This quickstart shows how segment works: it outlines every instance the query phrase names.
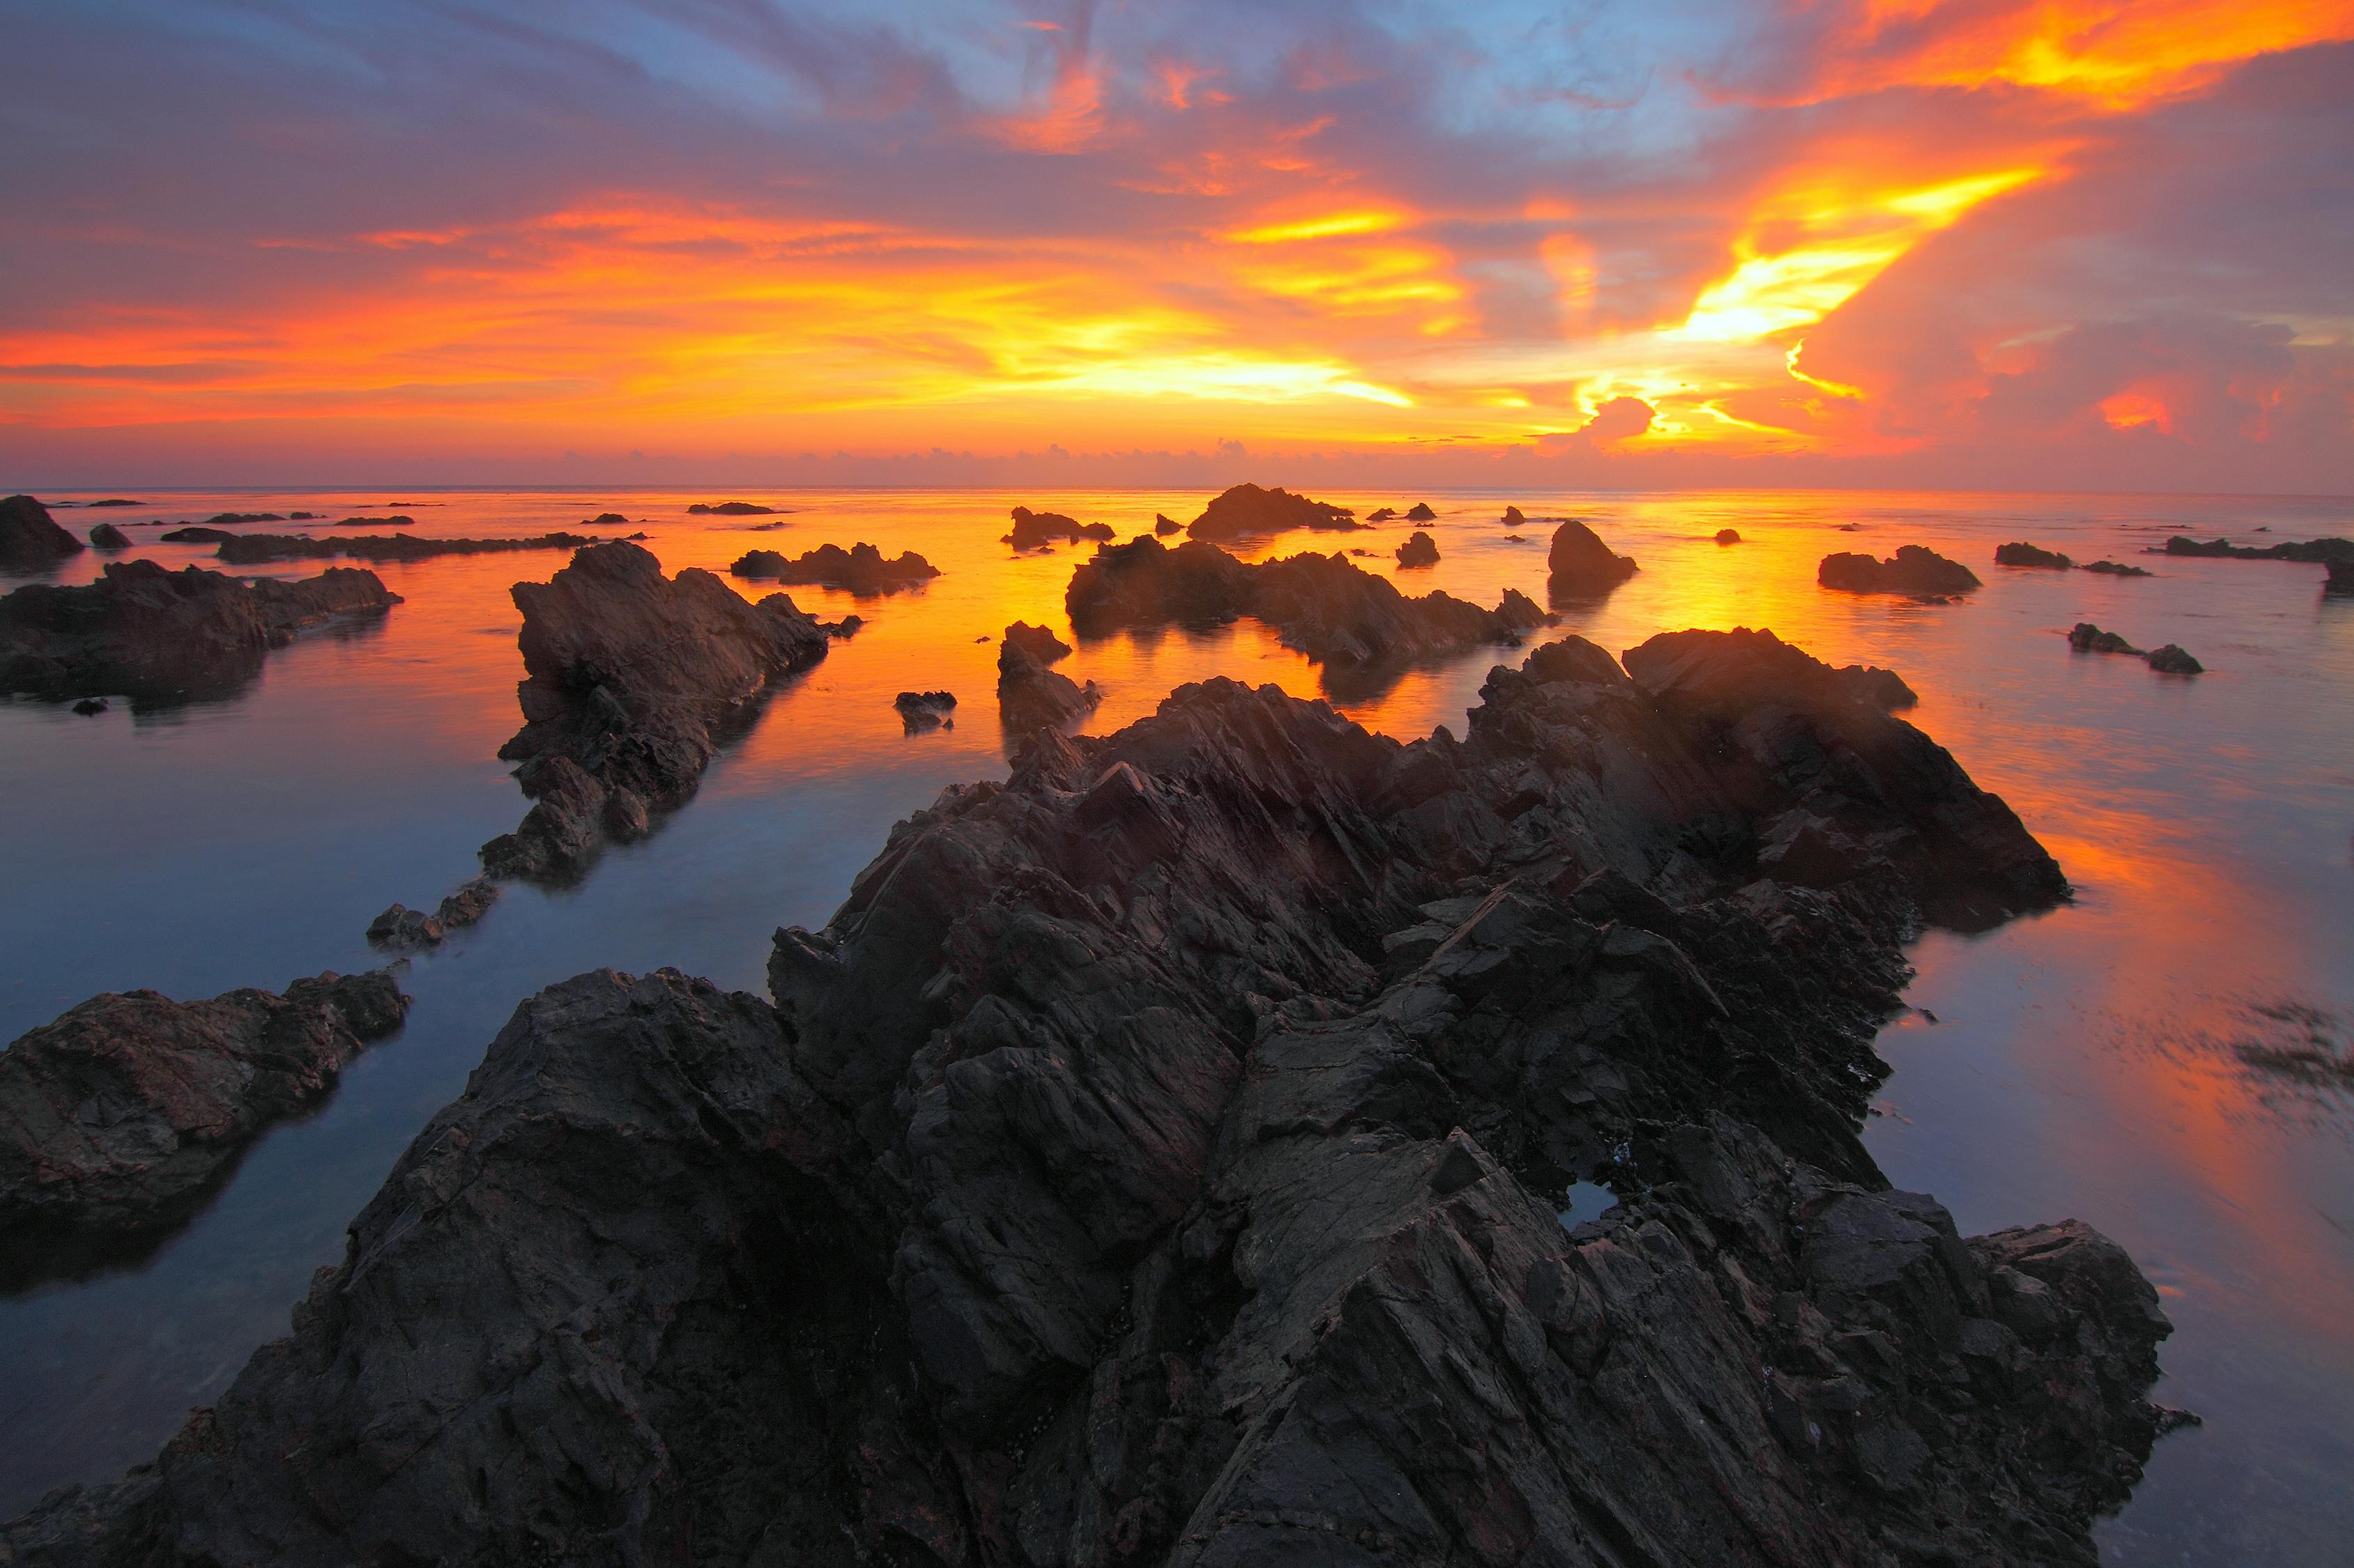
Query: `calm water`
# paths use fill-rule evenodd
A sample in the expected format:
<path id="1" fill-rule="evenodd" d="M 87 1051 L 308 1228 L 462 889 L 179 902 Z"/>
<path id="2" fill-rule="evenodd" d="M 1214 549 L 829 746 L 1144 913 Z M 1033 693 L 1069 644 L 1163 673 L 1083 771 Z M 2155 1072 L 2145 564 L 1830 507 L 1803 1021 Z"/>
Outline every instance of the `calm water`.
<path id="1" fill-rule="evenodd" d="M 1542 596 L 1547 515 L 1583 515 L 1645 569 L 1608 601 L 1564 621 L 1613 651 L 1681 626 L 1766 625 L 1827 659 L 1890 664 L 1923 694 L 1914 719 L 2017 808 L 2081 889 L 2075 906 L 1978 938 L 1925 938 L 1909 1013 L 1881 1042 L 1896 1068 L 1867 1137 L 1896 1183 L 1937 1192 L 1968 1232 L 2075 1214 L 2119 1239 L 2160 1285 L 2176 1326 L 2160 1396 L 2208 1420 L 2163 1444 L 2135 1503 L 2101 1531 L 2111 1563 L 2342 1563 L 2354 1501 L 2354 1103 L 2312 1060 L 2346 1060 L 2354 977 L 2354 600 L 2324 599 L 2318 566 L 2158 560 L 2148 580 L 2002 569 L 1988 557 L 2007 538 L 2125 561 L 2180 526 L 2255 541 L 2354 533 L 2354 502 L 1710 492 L 1651 495 L 1432 494 L 1441 565 L 1399 579 L 1491 603 L 1508 584 Z M 147 493 L 145 509 L 57 514 L 73 528 L 112 519 L 166 566 L 209 560 L 207 547 L 152 545 L 154 526 L 228 510 L 381 514 L 398 499 L 428 535 L 534 533 L 620 510 L 667 567 L 723 567 L 746 548 L 863 540 L 927 554 L 946 574 L 920 593 L 872 601 L 796 588 L 800 604 L 828 618 L 856 608 L 869 627 L 778 697 L 681 813 L 560 895 L 514 888 L 482 926 L 409 968 L 407 1030 L 358 1061 L 323 1110 L 263 1139 L 207 1213 L 144 1259 L 0 1300 L 0 1513 L 14 1513 L 58 1481 L 105 1477 L 148 1455 L 270 1336 L 415 1129 L 451 1097 L 520 998 L 584 968 L 672 965 L 755 991 L 774 927 L 823 922 L 893 822 L 951 782 L 1004 772 L 992 694 L 995 634 L 1014 618 L 1062 626 L 1061 593 L 1080 550 L 1013 560 L 997 541 L 1014 501 L 1138 530 L 1159 510 L 1190 519 L 1204 497 L 1180 493 L 753 493 L 791 512 L 780 520 L 691 518 L 678 492 Z M 141 715 L 0 700 L 0 1040 L 101 991 L 149 986 L 183 998 L 375 963 L 361 933 L 388 901 L 427 905 L 473 872 L 475 846 L 517 821 L 525 803 L 493 752 L 516 726 L 514 581 L 560 567 L 553 552 L 376 567 L 406 601 L 377 627 L 298 641 L 234 700 Z M 1098 733 L 1148 712 L 1174 683 L 1219 673 L 1318 694 L 1320 673 L 1248 621 L 1204 638 L 1177 632 L 1085 644 L 1063 668 L 1108 689 Z M 1925 543 L 1973 565 L 1988 585 L 1965 605 L 1924 607 L 1829 594 L 1812 581 L 1823 553 Z M 1407 739 L 1461 719 L 1494 655 L 1483 652 L 1341 704 L 1364 724 Z M 2179 641 L 2211 667 L 2197 682 L 2158 677 L 2130 658 L 2072 655 L 2059 633 L 2087 618 L 2147 646 Z M 901 688 L 943 686 L 966 699 L 955 728 L 907 737 L 889 703 Z M 1362 545 L 1388 571 L 1401 525 L 1370 535 L 1278 538 L 1272 553 Z M 1363 511 L 1422 497 L 1324 492 Z M 1496 520 L 1509 501 L 1532 516 L 1520 544 Z M 88 553 L 59 577 L 96 575 Z"/>

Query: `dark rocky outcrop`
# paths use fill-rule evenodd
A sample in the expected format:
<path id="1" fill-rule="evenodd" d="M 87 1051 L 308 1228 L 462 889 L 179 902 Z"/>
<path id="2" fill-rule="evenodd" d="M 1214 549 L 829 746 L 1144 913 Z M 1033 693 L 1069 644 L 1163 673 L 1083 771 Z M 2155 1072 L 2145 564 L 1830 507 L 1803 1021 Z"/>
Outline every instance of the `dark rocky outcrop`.
<path id="1" fill-rule="evenodd" d="M 336 527 L 367 527 L 404 529 L 416 525 L 414 518 L 404 514 L 381 516 L 353 516 L 335 521 L 329 525 Z M 614 523 L 626 523 L 626 519 L 614 514 L 607 514 Z"/>
<path id="2" fill-rule="evenodd" d="M 2084 565 L 2080 569 L 2092 573 L 2121 577 L 2147 577 L 2154 575 L 2145 568 L 2106 560 L 2102 560 Z"/>
<path id="3" fill-rule="evenodd" d="M 828 634 L 781 593 L 750 604 L 712 573 L 689 567 L 666 579 L 655 556 L 636 545 L 617 542 L 584 548 L 547 583 L 516 583 L 511 593 L 524 618 L 518 640 L 527 676 L 517 690 L 525 725 L 500 750 L 535 804 L 516 832 L 489 842 L 481 852 L 485 870 L 501 876 L 558 880 L 577 874 L 604 837 L 635 838 L 648 831 L 651 813 L 684 803 L 723 738 L 749 720 L 774 683 L 824 658 Z"/>
<path id="4" fill-rule="evenodd" d="M 1048 627 L 1017 621 L 1005 628 L 1003 635 L 1005 641 L 1017 646 L 1043 664 L 1050 664 L 1073 652 L 1072 646 L 1065 642 Z"/>
<path id="5" fill-rule="evenodd" d="M 1426 522 L 1435 520 L 1437 514 L 1426 503 L 1418 502 L 1405 512 L 1405 516 L 1407 521 L 1416 522 Z"/>
<path id="6" fill-rule="evenodd" d="M 282 995 L 249 988 L 204 1001 L 177 1002 L 149 990 L 97 996 L 20 1037 L 0 1055 L 0 1230 L 13 1277 L 52 1245 L 136 1236 L 178 1224 L 260 1129 L 323 1098 L 353 1056 L 400 1026 L 408 1001 L 382 971 L 345 977 L 329 973 L 289 984 Z"/>
<path id="7" fill-rule="evenodd" d="M 158 536 L 162 542 L 179 544 L 219 544 L 235 539 L 239 536 L 222 529 L 191 525 L 167 531 Z"/>
<path id="8" fill-rule="evenodd" d="M 1263 488 L 1247 482 L 1231 487 L 1210 502 L 1203 513 L 1188 526 L 1189 536 L 1195 541 L 1221 542 L 1301 528 L 1324 531 L 1350 531 L 1363 527 L 1350 509 L 1320 502 L 1278 488 Z"/>
<path id="9" fill-rule="evenodd" d="M 371 944 L 397 950 L 411 950 L 437 947 L 453 931 L 476 924 L 500 896 L 500 886 L 487 877 L 475 877 L 441 900 L 433 913 L 410 909 L 396 902 L 372 921 L 366 934 Z"/>
<path id="10" fill-rule="evenodd" d="M 2075 624 L 2068 634 L 2070 646 L 2076 651 L 2108 653 L 2119 653 L 2145 656 L 2144 651 L 2134 646 L 2121 635 L 2103 630 L 2091 622 L 2080 622 Z"/>
<path id="11" fill-rule="evenodd" d="M 1528 520 L 1522 510 L 1516 505 L 1508 504 L 1500 519 L 1500 525 L 1511 527 L 1518 527 L 1525 525 Z"/>
<path id="12" fill-rule="evenodd" d="M 2302 542 L 2288 542 L 2264 546 L 2234 546 L 2222 538 L 2203 542 L 2179 535 L 2168 539 L 2162 551 L 2153 548 L 2147 552 L 2178 556 L 2250 559 L 2274 559 L 2307 563 L 2326 563 L 2333 560 L 2354 561 L 2354 540 L 2328 537 Z"/>
<path id="13" fill-rule="evenodd" d="M 1379 666 L 1441 657 L 1486 644 L 1509 643 L 1550 619 L 1532 601 L 1511 589 L 1491 611 L 1437 591 L 1409 599 L 1386 578 L 1365 572 L 1341 556 L 1306 555 L 1256 564 L 1245 563 L 1217 546 L 1194 540 L 1171 550 L 1152 538 L 1104 546 L 1076 570 L 1066 594 L 1066 612 L 1082 637 L 1105 636 L 1117 630 L 1172 624 L 1210 625 L 1249 615 L 1275 628 L 1284 642 L 1331 666 Z"/>
<path id="14" fill-rule="evenodd" d="M 1048 668 L 1049 658 L 1036 651 L 1040 646 L 1034 636 L 1016 637 L 1018 631 L 1035 630 L 1018 624 L 1008 628 L 999 649 L 997 691 L 1002 724 L 1008 732 L 1019 737 L 1042 728 L 1056 728 L 1093 712 L 1102 700 L 1103 693 L 1091 680 L 1083 685 Z"/>
<path id="15" fill-rule="evenodd" d="M 85 697 L 75 701 L 71 705 L 71 711 L 80 716 L 91 716 L 110 711 L 111 706 L 111 700 L 102 697 L 97 698 Z"/>
<path id="16" fill-rule="evenodd" d="M 691 503 L 686 510 L 691 514 L 748 515 L 774 515 L 780 509 L 741 501 L 730 501 L 718 503 Z"/>
<path id="17" fill-rule="evenodd" d="M 1436 567 L 1440 557 L 1438 548 L 1429 534 L 1416 529 L 1394 552 L 1400 567 L 1404 568 L 1419 568 Z"/>
<path id="18" fill-rule="evenodd" d="M 1836 672 L 1852 694 L 1887 712 L 1918 705 L 1918 694 L 1894 672 L 1879 667 L 1850 664 Z"/>
<path id="19" fill-rule="evenodd" d="M 1982 586 L 1980 579 L 1965 566 L 1922 546 L 1903 546 L 1887 561 L 1857 553 L 1838 553 L 1825 557 L 1819 567 L 1819 581 L 1823 587 L 1856 593 L 1907 595 L 1916 597 L 1943 596 L 1965 592 Z"/>
<path id="20" fill-rule="evenodd" d="M 885 557 L 876 546 L 861 541 L 846 551 L 835 544 L 825 544 L 795 558 L 772 550 L 749 551 L 730 567 L 732 576 L 771 578 L 789 584 L 822 586 L 850 592 L 857 597 L 878 597 L 913 588 L 941 574 L 920 555 L 910 550 L 895 558 Z"/>
<path id="21" fill-rule="evenodd" d="M 1605 596 L 1639 570 L 1635 559 L 1615 554 L 1585 524 L 1571 518 L 1559 524 L 1552 537 L 1548 556 L 1548 585 L 1551 597 L 1557 601 L 1585 599 Z"/>
<path id="22" fill-rule="evenodd" d="M 1388 506 L 1383 506 L 1367 514 L 1364 521 L 1368 524 L 1378 524 L 1394 520 L 1401 515 L 1395 508 Z"/>
<path id="23" fill-rule="evenodd" d="M 2334 593 L 2354 592 L 2354 559 L 2339 559 L 2327 562 L 2327 571 L 2324 591 Z"/>
<path id="24" fill-rule="evenodd" d="M 246 581 L 192 567 L 174 572 L 148 560 L 107 563 L 99 580 L 82 586 L 27 585 L 0 599 L 0 690 L 61 697 L 119 693 L 147 703 L 230 694 L 258 673 L 267 651 L 286 644 L 301 630 L 333 621 L 373 619 L 400 601 L 372 572 L 339 567 L 297 582 Z"/>
<path id="25" fill-rule="evenodd" d="M 1271 689 L 1207 682 L 1107 740 L 1039 738 L 1003 782 L 957 788 L 900 826 L 825 930 L 779 932 L 765 1000 L 668 972 L 581 975 L 523 1004 L 459 1099 L 418 1137 L 277 1342 L 161 1454 L 117 1486 L 58 1492 L 2 1535 L 23 1568 L 166 1563 L 1169 1564 L 1445 1563 L 1463 1567 L 2094 1563 L 2089 1520 L 2123 1499 L 2163 1421 L 2145 1398 L 2166 1320 L 2124 1252 L 2074 1222 L 1964 1239 L 1932 1198 L 1890 1190 L 1853 1133 L 1882 1066 L 1870 1040 L 1896 998 L 1916 910 L 2048 903 L 2062 885 L 2031 838 L 1930 741 L 1766 641 L 1687 632 L 1617 661 L 1574 638 L 1491 676 L 1468 733 L 1399 746 Z M 1621 1202 L 1573 1232 L 1556 1219 L 1564 1183 L 1604 1174 Z"/>
<path id="26" fill-rule="evenodd" d="M 625 514 L 608 511 L 589 519 L 584 519 L 581 525 L 585 527 L 604 527 L 627 526 L 629 520 Z"/>
<path id="27" fill-rule="evenodd" d="M 1729 527 L 1718 531 L 1713 536 L 1713 542 L 1720 546 L 1730 546 L 1743 542 L 1742 536 L 1737 530 Z"/>
<path id="28" fill-rule="evenodd" d="M 120 527 L 111 523 L 101 523 L 89 529 L 90 545 L 94 548 L 105 552 L 119 552 L 133 547 L 133 541 Z"/>
<path id="29" fill-rule="evenodd" d="M 86 548 L 82 542 L 54 521 L 47 508 L 31 495 L 16 494 L 0 501 L 0 571 L 28 572 L 44 571 Z"/>
<path id="30" fill-rule="evenodd" d="M 2147 664 L 2153 672 L 2170 674 L 2195 675 L 2204 673 L 2204 667 L 2198 660 L 2178 645 L 2168 643 L 2147 654 Z"/>
<path id="31" fill-rule="evenodd" d="M 205 519 L 205 525 L 221 527 L 264 522 L 273 522 L 289 520 L 281 514 L 271 513 L 246 513 L 225 512 Z"/>
<path id="32" fill-rule="evenodd" d="M 2074 564 L 2067 555 L 2043 549 L 2031 543 L 2012 542 L 1999 546 L 1994 554 L 1995 564 L 2015 567 L 2063 570 L 2070 569 Z"/>
<path id="33" fill-rule="evenodd" d="M 93 509 L 105 508 L 124 508 L 139 506 L 144 503 L 136 500 L 124 498 L 107 498 L 80 503 L 86 508 Z"/>
<path id="34" fill-rule="evenodd" d="M 423 538 L 403 534 L 313 539 L 306 535 L 228 535 L 218 541 L 217 558 L 232 564 L 254 564 L 292 559 L 347 558 L 376 563 L 409 562 L 443 556 L 559 549 L 573 550 L 599 542 L 592 536 L 553 532 L 538 536 L 492 538 Z M 183 535 L 194 539 L 193 531 L 183 531 Z"/>
<path id="35" fill-rule="evenodd" d="M 1035 512 L 1024 506 L 1014 506 L 1011 513 L 1014 528 L 1001 539 L 1017 551 L 1029 550 L 1055 542 L 1080 543 L 1090 540 L 1108 541 L 1116 536 L 1113 528 L 1104 524 L 1079 524 L 1074 518 L 1059 514 Z"/>
<path id="36" fill-rule="evenodd" d="M 953 723 L 952 715 L 959 703 L 953 694 L 946 691 L 900 692 L 895 699 L 895 707 L 901 716 L 906 732 L 911 734 Z"/>
<path id="37" fill-rule="evenodd" d="M 1173 535 L 1182 531 L 1183 525 L 1164 514 L 1156 513 L 1154 522 L 1154 530 L 1156 536 L 1164 537 Z"/>

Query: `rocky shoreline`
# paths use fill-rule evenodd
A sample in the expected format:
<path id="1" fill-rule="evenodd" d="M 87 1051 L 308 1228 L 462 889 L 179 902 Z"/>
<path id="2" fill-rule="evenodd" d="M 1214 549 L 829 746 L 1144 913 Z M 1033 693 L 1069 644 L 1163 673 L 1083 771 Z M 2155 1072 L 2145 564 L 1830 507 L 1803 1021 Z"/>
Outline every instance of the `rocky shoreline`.
<path id="1" fill-rule="evenodd" d="M 523 1003 L 460 1098 L 419 1136 L 277 1341 L 150 1464 L 112 1486 L 64 1489 L 0 1531 L 0 1560 L 28 1565 L 314 1563 L 2094 1563 L 2088 1522 L 2123 1499 L 2168 1416 L 2145 1400 L 2166 1320 L 2123 1251 L 2073 1221 L 1965 1239 L 1932 1198 L 1890 1191 L 1854 1133 L 1882 1066 L 1870 1044 L 1905 979 L 1902 943 L 1924 919 L 1973 930 L 2066 896 L 2062 873 L 2007 808 L 1856 680 L 1761 633 L 1679 632 L 1616 659 L 1574 637 L 1492 673 L 1466 733 L 1399 745 L 1275 689 L 1204 682 L 1107 739 L 1034 734 L 1006 782 L 958 787 L 898 827 L 824 930 L 778 933 L 765 999 L 676 974 L 583 974 Z M 1601 1179 L 1619 1203 L 1572 1231 L 1556 1218 L 1564 1185 Z"/>

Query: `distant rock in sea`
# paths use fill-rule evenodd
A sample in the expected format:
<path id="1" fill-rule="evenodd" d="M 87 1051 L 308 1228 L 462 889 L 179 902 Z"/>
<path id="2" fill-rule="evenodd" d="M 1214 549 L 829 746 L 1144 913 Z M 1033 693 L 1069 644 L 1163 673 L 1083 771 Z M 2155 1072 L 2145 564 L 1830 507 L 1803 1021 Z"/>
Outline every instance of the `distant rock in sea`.
<path id="1" fill-rule="evenodd" d="M 2178 535 L 2168 540 L 2163 551 L 2148 551 L 2175 556 L 2284 560 L 2306 563 L 2325 563 L 2334 560 L 2354 561 L 2354 540 L 2330 536 L 2304 542 L 2286 542 L 2266 546 L 2235 546 L 2221 538 L 2202 542 Z"/>
<path id="2" fill-rule="evenodd" d="M 1573 519 L 1560 523 L 1552 538 L 1548 556 L 1548 586 L 1551 598 L 1557 602 L 1596 599 L 1605 596 L 1636 574 L 1639 568 L 1634 558 L 1617 555 L 1585 523 Z"/>
<path id="3" fill-rule="evenodd" d="M 692 503 L 686 509 L 690 514 L 748 515 L 774 515 L 780 509 L 742 501 L 730 501 L 718 503 Z"/>
<path id="4" fill-rule="evenodd" d="M 1115 532 L 1109 525 L 1099 523 L 1082 524 L 1066 514 L 1034 511 L 1022 505 L 1012 508 L 1013 530 L 1001 538 L 1017 551 L 1031 550 L 1055 541 L 1079 543 L 1090 540 L 1108 541 L 1115 537 Z"/>
<path id="5" fill-rule="evenodd" d="M 1426 522 L 1435 520 L 1437 514 L 1426 503 L 1418 502 L 1405 514 L 1405 520 L 1412 522 Z"/>
<path id="6" fill-rule="evenodd" d="M 1906 595 L 1922 598 L 1959 594 L 1982 586 L 1980 579 L 1968 568 L 1924 546 L 1903 546 L 1888 561 L 1862 554 L 1840 553 L 1824 557 L 1819 568 L 1819 582 L 1824 587 L 1854 593 Z"/>
<path id="7" fill-rule="evenodd" d="M 1431 535 L 1416 529 L 1396 550 L 1396 557 L 1401 568 L 1416 568 L 1435 567 L 1440 559 L 1440 553 Z"/>
<path id="8" fill-rule="evenodd" d="M 943 690 L 924 692 L 900 692 L 893 703 L 902 718 L 906 732 L 911 734 L 952 724 L 952 715 L 959 703 L 953 694 Z"/>
<path id="9" fill-rule="evenodd" d="M 403 534 L 313 539 L 306 535 L 228 535 L 218 539 L 217 558 L 230 564 L 256 564 L 292 559 L 348 558 L 376 563 L 404 563 L 445 556 L 546 550 L 574 550 L 599 542 L 593 536 L 554 532 L 537 536 L 494 538 L 427 538 Z M 199 539 L 195 529 L 164 535 L 165 540 Z"/>
<path id="10" fill-rule="evenodd" d="M 744 554 L 729 568 L 732 576 L 775 579 L 788 584 L 822 586 L 849 592 L 857 597 L 880 597 L 916 588 L 942 574 L 923 556 L 909 550 L 894 558 L 884 556 L 876 546 L 861 541 L 846 551 L 835 544 L 825 544 L 795 558 L 772 550 L 756 550 Z"/>
<path id="11" fill-rule="evenodd" d="M 1223 542 L 1298 529 L 1348 531 L 1363 528 L 1350 509 L 1320 502 L 1278 488 L 1265 489 L 1248 482 L 1233 486 L 1214 498 L 1187 529 L 1193 541 Z"/>
<path id="12" fill-rule="evenodd" d="M 1719 530 L 1713 536 L 1713 542 L 1720 546 L 1730 546 L 1744 542 L 1742 536 L 1737 530 L 1728 527 Z"/>
<path id="13" fill-rule="evenodd" d="M 2157 673 L 2172 674 L 2193 675 L 2204 673 L 2204 666 L 2198 660 L 2178 645 L 2169 643 L 2163 645 L 2147 656 L 2149 668 Z"/>
<path id="14" fill-rule="evenodd" d="M 120 552 L 133 547 L 133 541 L 121 528 L 111 523 L 101 523 L 89 529 L 89 540 L 93 548 L 105 552 Z"/>
<path id="15" fill-rule="evenodd" d="M 2154 575 L 2144 568 L 2108 560 L 2101 560 L 2084 565 L 2080 569 L 2092 573 L 2127 577 L 2148 577 Z"/>
<path id="16" fill-rule="evenodd" d="M 1994 554 L 1996 564 L 2015 567 L 2065 570 L 2074 566 L 2067 555 L 2043 549 L 2031 543 L 2014 542 L 1999 546 Z"/>
<path id="17" fill-rule="evenodd" d="M 2094 623 L 2081 622 L 2075 624 L 2068 634 L 2069 646 L 2079 652 L 2143 655 L 2145 652 L 2134 646 L 2121 635 L 2103 630 Z"/>

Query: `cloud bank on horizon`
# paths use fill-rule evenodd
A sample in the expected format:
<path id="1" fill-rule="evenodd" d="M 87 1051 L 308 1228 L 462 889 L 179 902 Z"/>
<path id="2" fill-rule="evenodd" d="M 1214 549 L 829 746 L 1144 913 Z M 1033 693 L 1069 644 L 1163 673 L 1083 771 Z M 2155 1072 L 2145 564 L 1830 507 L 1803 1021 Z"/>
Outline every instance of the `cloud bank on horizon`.
<path id="1" fill-rule="evenodd" d="M 34 482 L 728 477 L 927 482 L 1056 474 L 1097 483 L 1194 482 L 1280 460 L 1338 477 L 1458 483 L 1907 483 L 2071 488 L 2354 492 L 2354 0 L 1646 0 L 1646 4 L 1011 0 L 592 0 L 558 9 L 510 0 L 0 0 L 15 69 L 0 105 L 0 466 Z"/>

